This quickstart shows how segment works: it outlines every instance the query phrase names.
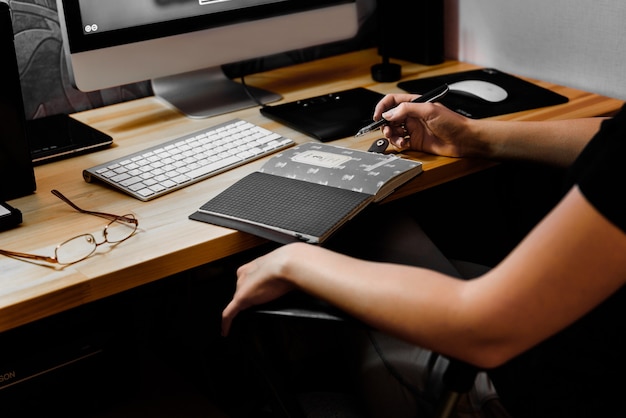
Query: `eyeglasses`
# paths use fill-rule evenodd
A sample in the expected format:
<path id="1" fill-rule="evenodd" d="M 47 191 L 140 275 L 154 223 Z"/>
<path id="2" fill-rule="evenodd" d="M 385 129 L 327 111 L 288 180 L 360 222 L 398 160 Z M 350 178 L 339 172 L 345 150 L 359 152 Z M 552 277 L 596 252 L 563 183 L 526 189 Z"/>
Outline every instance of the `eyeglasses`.
<path id="1" fill-rule="evenodd" d="M 69 265 L 86 259 L 96 251 L 97 247 L 105 243 L 116 245 L 124 241 L 134 235 L 138 227 L 138 221 L 133 214 L 127 214 L 122 216 L 99 212 L 85 210 L 79 207 L 57 190 L 50 191 L 56 196 L 76 210 L 81 213 L 97 216 L 111 221 L 102 230 L 103 242 L 97 242 L 95 237 L 91 234 L 82 234 L 69 239 L 56 246 L 53 257 L 30 254 L 4 250 L 0 249 L 0 253 L 7 256 L 33 260 L 37 260 L 60 265 Z"/>

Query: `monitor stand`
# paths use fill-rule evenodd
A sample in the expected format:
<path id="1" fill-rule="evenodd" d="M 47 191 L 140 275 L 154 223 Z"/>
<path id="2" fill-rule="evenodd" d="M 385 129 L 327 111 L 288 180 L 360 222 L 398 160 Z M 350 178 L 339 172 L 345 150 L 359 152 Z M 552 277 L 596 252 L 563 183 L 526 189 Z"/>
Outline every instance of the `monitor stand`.
<path id="1" fill-rule="evenodd" d="M 161 78 L 152 80 L 152 86 L 154 94 L 172 105 L 190 118 L 204 118 L 256 106 L 259 102 L 264 104 L 279 100 L 283 97 L 278 94 L 254 87 L 245 86 L 230 79 L 225 75 L 220 66 Z M 257 101 L 253 100 L 249 95 L 246 89 L 255 97 Z"/>

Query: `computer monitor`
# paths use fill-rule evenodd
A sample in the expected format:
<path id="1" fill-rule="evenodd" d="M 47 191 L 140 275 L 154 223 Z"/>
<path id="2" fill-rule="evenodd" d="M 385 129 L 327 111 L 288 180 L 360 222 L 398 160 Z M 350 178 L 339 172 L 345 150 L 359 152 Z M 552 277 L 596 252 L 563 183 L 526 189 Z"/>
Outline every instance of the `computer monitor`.
<path id="1" fill-rule="evenodd" d="M 221 69 L 222 65 L 349 39 L 358 33 L 358 20 L 356 0 L 57 0 L 57 4 L 70 76 L 75 87 L 86 92 L 143 81 L 151 80 L 154 94 L 170 103 L 190 117 L 200 118 L 228 112 L 256 105 L 242 85 L 226 77 Z M 248 86 L 258 101 L 265 103 L 280 99 L 279 95 Z"/>

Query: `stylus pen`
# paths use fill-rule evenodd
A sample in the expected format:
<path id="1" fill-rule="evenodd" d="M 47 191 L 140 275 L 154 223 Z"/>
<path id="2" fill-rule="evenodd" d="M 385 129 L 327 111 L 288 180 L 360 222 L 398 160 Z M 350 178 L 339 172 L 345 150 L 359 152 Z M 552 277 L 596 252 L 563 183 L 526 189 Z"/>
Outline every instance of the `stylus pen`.
<path id="1" fill-rule="evenodd" d="M 442 98 L 448 93 L 449 89 L 448 85 L 445 84 L 430 91 L 411 101 L 411 103 L 421 103 L 434 102 Z M 355 137 L 358 137 L 377 129 L 384 125 L 388 124 L 387 120 L 383 118 L 370 124 L 362 128 L 356 133 Z"/>

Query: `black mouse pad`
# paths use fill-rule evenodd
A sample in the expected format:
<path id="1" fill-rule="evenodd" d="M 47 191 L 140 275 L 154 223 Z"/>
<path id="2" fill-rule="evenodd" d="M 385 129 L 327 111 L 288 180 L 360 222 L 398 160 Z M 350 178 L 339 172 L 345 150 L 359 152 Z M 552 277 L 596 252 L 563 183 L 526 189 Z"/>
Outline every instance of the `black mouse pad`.
<path id="1" fill-rule="evenodd" d="M 471 118 L 478 119 L 560 104 L 567 103 L 569 99 L 552 91 L 495 69 L 486 68 L 420 79 L 399 82 L 396 86 L 410 93 L 422 94 L 444 83 L 450 84 L 456 82 L 466 80 L 480 80 L 490 82 L 507 90 L 508 96 L 504 101 L 496 103 L 487 102 L 481 99 L 469 97 L 451 92 L 440 101 L 448 108 Z"/>
<path id="2" fill-rule="evenodd" d="M 360 128 L 372 122 L 373 112 L 376 105 L 384 95 L 364 88 L 359 87 L 282 104 L 262 107 L 259 111 L 264 115 L 298 131 L 324 142 L 330 141 L 355 135 Z"/>

